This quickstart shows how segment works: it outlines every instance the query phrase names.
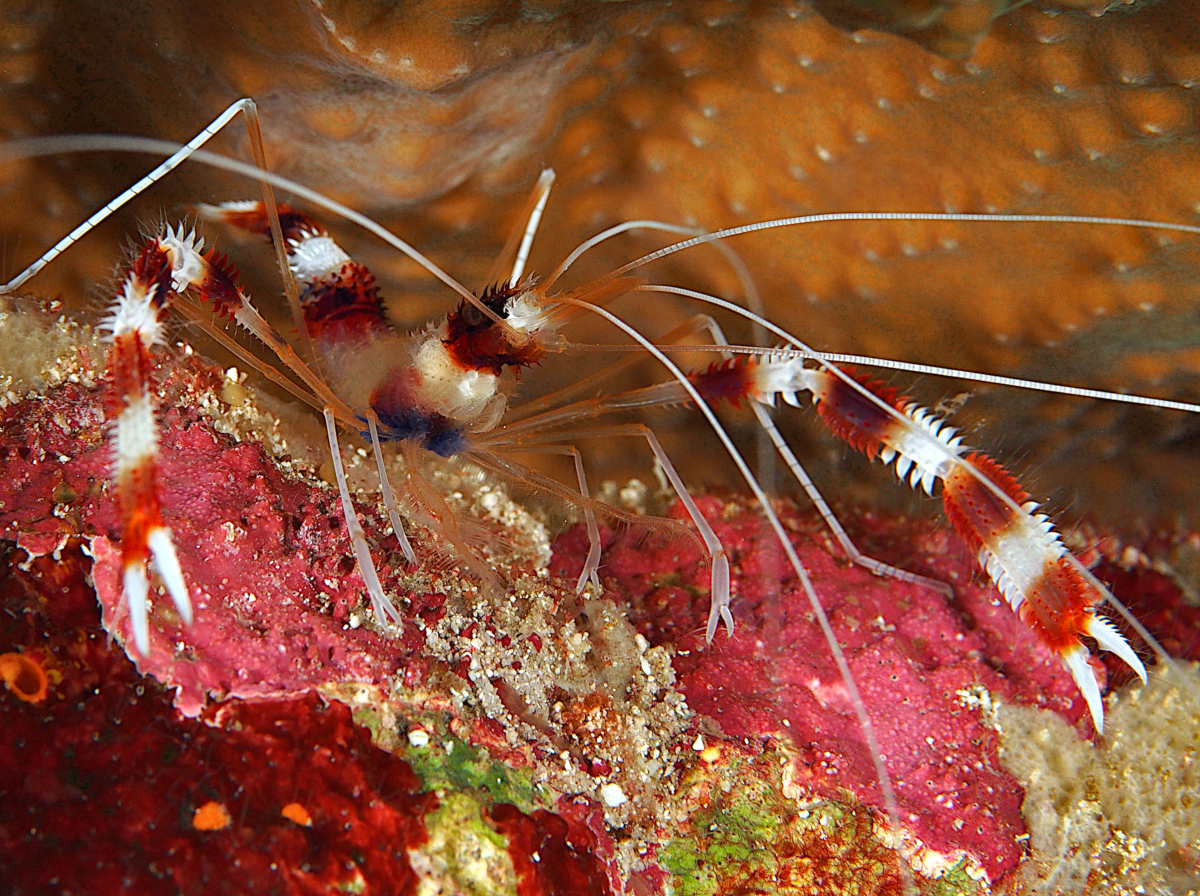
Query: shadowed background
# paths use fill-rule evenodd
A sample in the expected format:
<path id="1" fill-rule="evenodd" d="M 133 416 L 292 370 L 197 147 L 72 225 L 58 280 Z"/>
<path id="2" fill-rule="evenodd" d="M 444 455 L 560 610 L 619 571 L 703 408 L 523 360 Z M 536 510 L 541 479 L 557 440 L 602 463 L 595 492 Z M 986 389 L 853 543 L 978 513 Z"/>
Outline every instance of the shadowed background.
<path id="1" fill-rule="evenodd" d="M 1005 13 L 1004 3 L 823 3 L 821 12 L 804 3 L 470 3 L 102 3 L 5 3 L 0 127 L 6 136 L 83 132 L 128 133 L 186 140 L 239 95 L 259 101 L 270 167 L 381 217 L 468 286 L 478 289 L 540 169 L 552 165 L 559 176 L 531 268 L 545 273 L 584 237 L 621 220 L 647 217 L 710 229 L 809 212 L 867 210 L 1107 214 L 1194 222 L 1200 194 L 1196 96 L 1200 80 L 1200 15 L 1185 2 L 1086 10 L 1028 7 Z M 1196 310 L 1197 239 L 1143 231 L 1053 226 L 838 224 L 756 235 L 730 242 L 754 272 L 771 318 L 817 347 L 1196 399 L 1200 333 Z M 970 391 L 960 418 L 973 441 L 997 452 L 1070 515 L 1121 524 L 1195 514 L 1197 423 L 1183 416 L 1082 403 L 924 378 L 915 387 L 929 405 Z M 11 274 L 151 165 L 147 158 L 103 155 L 26 162 L 1 168 L 5 271 Z M 29 285 L 42 293 L 82 296 L 108 277 L 129 234 L 188 203 L 254 196 L 255 186 L 193 165 L 178 173 Z M 790 414 L 786 417 L 830 496 L 911 502 L 907 490 L 892 486 Z M 445 291 L 361 236 L 338 233 L 382 277 L 397 320 L 415 327 L 453 302 Z M 737 295 L 737 282 L 715 252 L 700 249 L 653 268 L 653 280 Z M 680 435 L 673 453 L 692 482 L 734 482 L 685 413 L 663 421 Z M 586 446 L 594 479 L 649 473 L 640 445 Z M 688 315 L 682 302 L 632 298 L 614 308 L 653 335 Z M 598 250 L 579 275 L 594 275 L 665 241 L 652 235 L 622 238 Z M 262 252 L 264 275 L 250 278 L 256 302 L 271 306 L 279 287 Z M 581 364 L 573 358 L 547 363 L 535 392 Z M 244 132 L 236 126 L 223 149 L 247 159 Z"/>

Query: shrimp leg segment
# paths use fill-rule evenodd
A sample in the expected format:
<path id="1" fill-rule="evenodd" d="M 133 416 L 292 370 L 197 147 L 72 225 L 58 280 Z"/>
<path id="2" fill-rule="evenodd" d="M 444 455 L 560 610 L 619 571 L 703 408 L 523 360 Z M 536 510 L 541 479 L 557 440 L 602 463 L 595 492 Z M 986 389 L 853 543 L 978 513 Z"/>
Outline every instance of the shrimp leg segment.
<path id="1" fill-rule="evenodd" d="M 575 447 L 568 445 L 546 445 L 535 447 L 528 447 L 524 450 L 536 453 L 544 453 L 568 456 L 573 459 L 580 494 L 584 500 L 584 514 L 585 526 L 589 541 L 589 550 L 576 584 L 576 592 L 581 594 L 590 581 L 595 594 L 601 594 L 598 572 L 600 562 L 601 546 L 600 535 L 595 513 L 590 505 L 591 498 L 581 453 Z"/>
<path id="2" fill-rule="evenodd" d="M 203 251 L 203 241 L 180 225 L 150 239 L 135 259 L 102 326 L 108 332 L 111 345 L 108 367 L 111 377 L 114 462 L 114 473 L 122 514 L 123 585 L 131 614 L 136 648 L 142 655 L 149 651 L 147 562 L 152 556 L 183 621 L 191 622 L 192 609 L 169 531 L 163 523 L 156 485 L 157 425 L 151 392 L 152 348 L 163 341 L 163 316 L 184 293 L 195 293 L 201 302 L 208 302 L 217 316 L 235 319 L 272 348 L 286 349 L 282 339 L 258 314 L 238 286 L 234 267 L 215 250 Z M 320 381 L 294 355 L 281 350 L 281 356 L 307 380 Z M 341 419 L 350 418 L 349 410 L 330 393 L 329 398 Z"/>
<path id="3" fill-rule="evenodd" d="M 854 378 L 866 395 L 829 368 L 805 368 L 799 358 L 767 357 L 735 362 L 707 372 L 711 382 L 697 383 L 702 393 L 737 391 L 760 402 L 771 403 L 778 394 L 786 403 L 799 407 L 798 391 L 810 391 L 822 419 L 834 434 L 870 458 L 894 464 L 897 477 L 930 494 L 940 479 L 945 512 L 953 527 L 975 552 L 979 564 L 1020 617 L 1063 662 L 1087 702 L 1098 733 L 1103 731 L 1103 706 L 1092 658 L 1079 636 L 1088 635 L 1145 679 L 1145 667 L 1127 642 L 1095 608 L 1107 595 L 1083 573 L 1049 520 L 1005 468 L 985 454 L 965 448 L 955 430 L 927 410 L 868 378 Z"/>
<path id="4" fill-rule="evenodd" d="M 723 620 L 731 636 L 733 632 L 733 619 L 730 611 L 731 585 L 729 559 L 716 535 L 698 507 L 653 431 L 643 424 L 623 424 L 593 430 L 573 428 L 570 435 L 579 438 L 605 438 L 632 436 L 646 440 L 660 467 L 678 496 L 710 556 L 711 574 L 711 606 L 706 632 L 710 643 L 719 624 Z M 485 454 L 476 452 L 470 458 L 486 468 L 496 469 L 513 478 L 536 484 L 581 506 L 586 511 L 597 506 L 610 516 L 626 518 L 625 514 L 592 501 L 583 490 L 578 499 L 567 494 L 557 483 L 489 452 Z M 533 418 L 520 425 L 528 430 L 518 435 L 507 429 L 500 438 L 482 438 L 479 443 L 486 448 L 518 447 L 524 450 L 545 450 L 537 442 L 536 424 L 540 418 Z M 553 416 L 557 425 L 594 416 L 596 400 L 568 407 L 562 414 L 541 415 L 546 418 Z M 597 400 L 609 405 L 620 401 L 624 407 L 654 406 L 658 400 L 643 402 L 630 397 L 661 388 L 672 388 L 675 384 L 670 383 L 617 398 Z M 598 532 L 593 534 L 589 525 L 589 537 L 592 541 L 593 553 L 597 554 Z M 550 446 L 557 452 L 562 446 Z M 581 467 L 577 466 L 577 473 L 582 476 Z M 581 478 L 581 488 L 587 485 Z"/>
<path id="5" fill-rule="evenodd" d="M 642 437 L 646 439 L 660 467 L 668 479 L 704 542 L 710 556 L 711 576 L 711 606 L 706 628 L 706 641 L 712 642 L 720 621 L 724 622 L 728 635 L 733 635 L 733 619 L 729 608 L 731 601 L 730 566 L 728 556 L 714 531 L 702 515 L 667 454 L 650 428 L 642 424 L 630 424 L 622 426 L 612 427 L 595 435 L 630 435 Z M 589 434 L 582 431 L 581 436 Z"/>
<path id="6" fill-rule="evenodd" d="M 378 430 L 378 416 L 372 409 L 365 414 L 368 423 L 370 439 L 380 479 L 381 493 L 395 534 L 402 551 L 409 563 L 415 566 L 418 562 L 414 551 L 401 523 L 395 499 L 385 467 Z"/>
<path id="7" fill-rule="evenodd" d="M 336 421 L 332 409 L 326 408 L 324 413 L 330 450 L 348 531 L 354 548 L 359 569 L 366 585 L 376 619 L 381 622 L 386 620 L 399 627 L 403 627 L 402 616 L 384 592 L 373 562 L 365 535 L 354 509 L 344 471 L 336 430 Z"/>
<path id="8" fill-rule="evenodd" d="M 819 490 L 788 445 L 761 401 L 753 400 L 748 402 L 760 427 L 767 436 L 797 482 L 803 489 L 840 545 L 852 562 L 875 574 L 926 587 L 952 597 L 953 590 L 944 583 L 885 563 L 862 553 L 853 542 Z M 715 345 L 729 345 L 728 341 L 718 323 L 708 315 L 699 315 L 697 319 L 708 333 Z M 769 405 L 774 406 L 773 395 L 767 395 Z M 732 363 L 732 356 L 726 355 L 725 365 Z M 695 380 L 703 380 L 703 374 Z"/>
<path id="9" fill-rule="evenodd" d="M 606 438 L 631 436 L 645 439 L 652 451 L 659 466 L 667 478 L 704 543 L 710 557 L 711 579 L 711 607 L 706 629 L 706 639 L 711 643 L 720 621 L 725 623 L 729 635 L 733 635 L 733 619 L 729 608 L 731 601 L 730 566 L 728 557 L 716 534 L 701 513 L 666 452 L 652 430 L 643 424 L 625 424 L 607 427 L 601 430 L 574 430 L 573 435 L 582 438 L 593 437 Z"/>
<path id="10" fill-rule="evenodd" d="M 544 398 L 524 404 L 520 410 L 541 411 L 500 427 L 490 439 L 492 444 L 499 444 L 503 438 L 520 439 L 532 434 L 625 410 L 675 406 L 690 403 L 691 398 L 679 382 L 669 382 L 622 394 L 589 399 L 550 410 L 540 410 L 574 394 L 587 391 L 644 359 L 630 357 L 579 380 Z M 850 538 L 759 402 L 751 400 L 750 405 L 760 425 L 799 483 L 804 489 L 852 562 L 876 574 L 924 586 L 953 597 L 953 592 L 946 584 L 879 561 L 862 553 Z M 711 316 L 700 314 L 658 338 L 660 346 L 701 332 L 708 333 L 716 346 L 728 344 L 720 327 Z M 724 396 L 709 393 L 704 397 L 715 402 Z M 704 374 L 693 379 L 703 391 Z"/>

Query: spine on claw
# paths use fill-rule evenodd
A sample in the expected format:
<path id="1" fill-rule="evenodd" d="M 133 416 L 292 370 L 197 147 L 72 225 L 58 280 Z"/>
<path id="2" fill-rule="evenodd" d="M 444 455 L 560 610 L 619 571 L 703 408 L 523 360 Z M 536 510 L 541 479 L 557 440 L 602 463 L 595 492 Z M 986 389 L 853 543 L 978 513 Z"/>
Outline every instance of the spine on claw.
<path id="1" fill-rule="evenodd" d="M 842 376 L 830 369 L 805 368 L 799 358 L 783 357 L 745 358 L 714 365 L 692 379 L 705 397 L 735 401 L 746 398 L 773 405 L 777 394 L 792 406 L 799 406 L 798 392 L 810 392 L 820 417 L 834 434 L 872 459 L 895 465 L 897 477 L 930 494 L 940 479 L 945 513 L 958 534 L 974 549 L 978 562 L 1013 609 L 1062 660 L 1088 703 L 1097 731 L 1103 731 L 1103 707 L 1093 659 L 1080 637 L 1088 634 L 1102 649 L 1115 653 L 1144 680 L 1145 671 L 1135 652 L 1105 617 L 1095 611 L 1106 595 L 1064 546 L 1051 521 L 1004 467 L 984 453 L 965 448 L 955 430 L 930 412 L 875 381 L 849 374 Z"/>

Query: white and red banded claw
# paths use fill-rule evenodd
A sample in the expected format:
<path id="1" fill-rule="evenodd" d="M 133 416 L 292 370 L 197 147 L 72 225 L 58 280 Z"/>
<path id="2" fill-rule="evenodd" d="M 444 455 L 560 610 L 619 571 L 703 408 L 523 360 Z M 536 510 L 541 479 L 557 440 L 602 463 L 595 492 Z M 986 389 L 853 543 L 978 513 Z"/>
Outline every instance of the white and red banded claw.
<path id="1" fill-rule="evenodd" d="M 162 238 L 151 239 L 134 261 L 102 326 L 108 332 L 111 345 L 108 363 L 110 382 L 109 418 L 112 422 L 113 476 L 117 489 L 123 525 L 122 541 L 123 585 L 131 617 L 136 648 L 142 655 L 149 652 L 148 597 L 149 592 L 148 561 L 151 557 L 183 621 L 190 623 L 193 611 L 169 530 L 162 521 L 156 484 L 158 445 L 158 433 L 152 389 L 153 347 L 162 341 L 161 315 L 182 273 L 191 276 L 197 254 L 192 237 L 184 237 L 168 228 Z"/>
<path id="2" fill-rule="evenodd" d="M 965 449 L 955 430 L 933 414 L 890 389 L 863 377 L 850 376 L 869 396 L 827 369 L 806 368 L 798 357 L 767 356 L 717 364 L 694 379 L 706 395 L 733 401 L 746 398 L 773 405 L 777 394 L 791 405 L 798 405 L 797 392 L 811 392 L 819 414 L 833 433 L 856 449 L 887 464 L 894 462 L 898 478 L 931 494 L 940 479 L 946 516 L 960 536 L 974 549 L 978 562 L 1013 609 L 1046 645 L 1058 653 L 1088 705 L 1097 731 L 1103 732 L 1103 705 L 1094 660 L 1080 637 L 1089 635 L 1101 649 L 1114 653 L 1145 681 L 1145 667 L 1125 639 L 1096 608 L 1108 595 L 1083 569 L 1063 544 L 1052 523 L 1006 469 L 986 454 Z"/>

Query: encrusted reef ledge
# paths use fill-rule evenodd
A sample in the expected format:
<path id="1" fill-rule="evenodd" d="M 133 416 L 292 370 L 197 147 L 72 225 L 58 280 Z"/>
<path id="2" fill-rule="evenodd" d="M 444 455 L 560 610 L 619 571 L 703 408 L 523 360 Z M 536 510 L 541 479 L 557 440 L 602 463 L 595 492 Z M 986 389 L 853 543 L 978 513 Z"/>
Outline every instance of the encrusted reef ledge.
<path id="1" fill-rule="evenodd" d="M 779 508 L 824 600 L 875 724 L 897 792 L 900 829 L 889 824 L 866 745 L 805 602 L 761 520 L 741 497 L 704 495 L 699 502 L 734 559 L 736 635 L 705 646 L 706 574 L 698 548 L 633 532 L 605 533 L 604 598 L 577 599 L 572 588 L 587 537 L 574 529 L 552 540 L 536 516 L 464 466 L 430 469 L 437 486 L 496 535 L 493 559 L 509 590 L 496 596 L 436 558 L 417 570 L 404 568 L 360 458 L 348 450 L 384 585 L 403 609 L 404 631 L 380 628 L 365 608 L 336 494 L 323 479 L 319 436 L 301 414 L 179 348 L 163 371 L 162 495 L 198 612 L 187 628 L 158 600 L 151 618 L 151 654 L 138 658 L 126 644 L 99 383 L 103 353 L 90 330 L 28 303 L 0 313 L 0 351 L 7 394 L 0 425 L 0 654 L 19 654 L 46 674 L 46 695 L 0 694 L 0 856 L 5 892 L 226 892 L 499 893 L 893 893 L 968 894 L 1027 887 L 1061 874 L 1054 857 L 1069 854 L 1078 890 L 1139 869 L 1177 885 L 1195 871 L 1200 845 L 1187 823 L 1163 826 L 1197 791 L 1195 682 L 1123 692 L 1109 706 L 1113 728 L 1102 751 L 1079 739 L 1089 723 L 1067 676 L 971 573 L 971 559 L 939 523 L 848 512 L 846 520 L 868 551 L 956 585 L 957 600 L 862 574 L 832 554 L 817 523 L 785 501 Z M 1196 653 L 1195 613 L 1166 578 L 1140 561 L 1120 571 L 1130 596 L 1144 595 L 1181 654 Z M 1139 740 L 1167 725 L 1174 735 L 1155 746 L 1156 817 L 1122 771 L 1149 755 Z M 1063 774 L 1091 762 L 1101 790 L 1076 795 Z M 436 557 L 437 535 L 416 528 L 417 553 Z M 1129 847 L 1115 860 L 1116 832 L 1143 851 L 1137 869 Z M 1072 744 L 1072 759 L 1049 760 L 1050 742 Z M 1056 818 L 1087 816 L 1066 835 Z M 1050 734 L 1020 736 L 1032 724 Z"/>

